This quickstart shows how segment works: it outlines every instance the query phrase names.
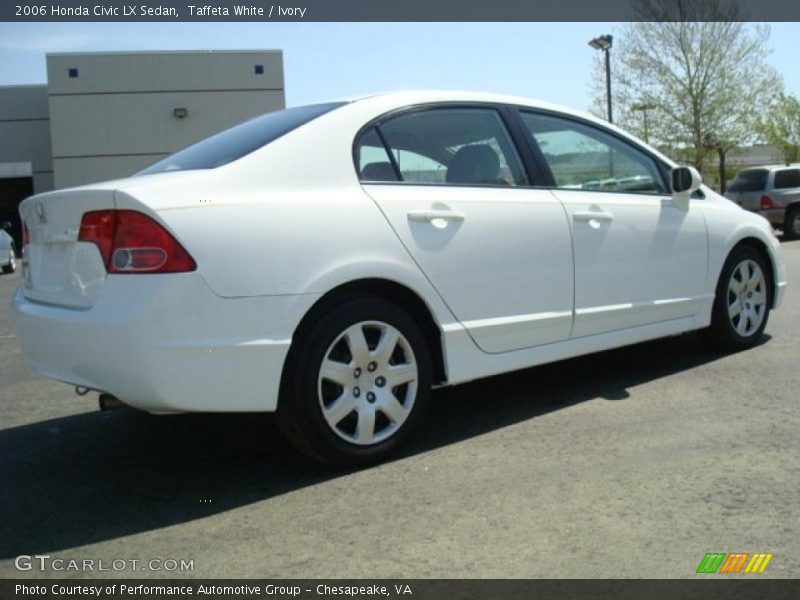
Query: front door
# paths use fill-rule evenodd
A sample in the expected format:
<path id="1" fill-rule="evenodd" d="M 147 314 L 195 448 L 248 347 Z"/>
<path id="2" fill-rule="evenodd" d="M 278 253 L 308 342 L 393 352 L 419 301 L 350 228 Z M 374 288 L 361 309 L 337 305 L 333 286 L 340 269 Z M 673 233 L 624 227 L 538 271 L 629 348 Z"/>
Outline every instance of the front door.
<path id="1" fill-rule="evenodd" d="M 707 304 L 708 294 L 704 291 L 707 267 L 707 234 L 702 211 L 681 209 L 671 199 L 662 172 L 652 157 L 623 138 L 576 120 L 527 111 L 522 116 L 552 173 L 555 185 L 553 192 L 565 205 L 573 232 L 575 263 L 575 320 L 572 337 L 579 337 L 694 316 Z"/>

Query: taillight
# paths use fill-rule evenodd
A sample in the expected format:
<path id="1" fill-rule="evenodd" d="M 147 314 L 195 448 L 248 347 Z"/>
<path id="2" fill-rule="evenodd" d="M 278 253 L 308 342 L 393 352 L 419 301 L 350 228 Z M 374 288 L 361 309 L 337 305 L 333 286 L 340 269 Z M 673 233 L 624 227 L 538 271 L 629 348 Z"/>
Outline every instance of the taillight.
<path id="1" fill-rule="evenodd" d="M 30 242 L 30 234 L 27 225 L 23 219 L 22 223 L 23 243 L 23 248 L 29 244 Z"/>
<path id="2" fill-rule="evenodd" d="M 116 221 L 115 211 L 111 210 L 105 211 L 96 211 L 85 213 L 82 218 L 79 231 L 78 241 L 90 242 L 96 244 L 103 259 L 104 264 L 107 266 L 111 255 Z"/>
<path id="3" fill-rule="evenodd" d="M 763 195 L 760 199 L 760 204 L 761 210 L 765 210 L 770 209 L 773 207 L 773 203 L 771 197 L 767 195 Z"/>
<path id="4" fill-rule="evenodd" d="M 190 255 L 164 227 L 143 213 L 127 210 L 104 210 L 85 213 L 81 222 L 78 240 L 96 244 L 109 273 L 170 273 L 194 271 L 197 265 Z"/>

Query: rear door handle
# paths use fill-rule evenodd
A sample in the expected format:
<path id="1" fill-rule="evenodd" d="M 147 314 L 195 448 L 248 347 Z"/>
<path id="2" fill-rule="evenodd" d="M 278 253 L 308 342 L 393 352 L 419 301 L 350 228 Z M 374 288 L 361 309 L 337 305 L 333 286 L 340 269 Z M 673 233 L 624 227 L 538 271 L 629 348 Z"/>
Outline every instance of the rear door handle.
<path id="1" fill-rule="evenodd" d="M 429 223 L 439 219 L 448 221 L 461 222 L 465 220 L 465 216 L 464 213 L 450 210 L 418 210 L 408 212 L 407 216 L 410 221 Z"/>
<path id="2" fill-rule="evenodd" d="M 613 213 L 594 211 L 586 211 L 584 212 L 576 212 L 573 214 L 574 220 L 579 222 L 600 221 L 613 221 Z"/>

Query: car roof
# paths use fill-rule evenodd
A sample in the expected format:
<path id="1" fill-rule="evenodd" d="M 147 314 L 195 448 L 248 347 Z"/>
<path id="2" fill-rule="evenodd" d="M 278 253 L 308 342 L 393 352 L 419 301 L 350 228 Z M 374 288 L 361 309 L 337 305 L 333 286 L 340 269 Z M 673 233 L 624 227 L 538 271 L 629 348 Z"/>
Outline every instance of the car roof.
<path id="1" fill-rule="evenodd" d="M 794 168 L 800 168 L 800 163 L 794 163 L 790 164 L 784 164 L 762 165 L 747 167 L 740 170 L 740 172 L 748 171 L 761 170 L 766 170 L 771 171 L 783 169 Z"/>
<path id="2" fill-rule="evenodd" d="M 598 118 L 586 112 L 579 111 L 557 104 L 519 96 L 486 92 L 459 90 L 396 90 L 363 95 L 358 97 L 347 99 L 351 102 L 360 102 L 379 99 L 388 102 L 395 101 L 399 105 L 435 102 L 473 102 L 518 105 L 547 110 L 551 110 L 597 120 Z"/>

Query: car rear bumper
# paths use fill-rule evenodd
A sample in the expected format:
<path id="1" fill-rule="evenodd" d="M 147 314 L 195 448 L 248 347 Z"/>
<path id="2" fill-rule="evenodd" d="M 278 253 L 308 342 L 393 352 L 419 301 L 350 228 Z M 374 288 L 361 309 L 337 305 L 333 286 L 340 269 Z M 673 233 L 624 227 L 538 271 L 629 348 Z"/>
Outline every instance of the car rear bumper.
<path id="1" fill-rule="evenodd" d="M 18 334 L 30 366 L 46 377 L 112 394 L 127 404 L 151 412 L 226 411 L 271 411 L 276 410 L 281 374 L 294 327 L 317 297 L 312 295 L 223 298 L 214 294 L 197 273 L 173 275 L 120 275 L 108 277 L 101 296 L 90 309 L 79 310 L 46 305 L 31 301 L 18 289 L 13 302 Z"/>

